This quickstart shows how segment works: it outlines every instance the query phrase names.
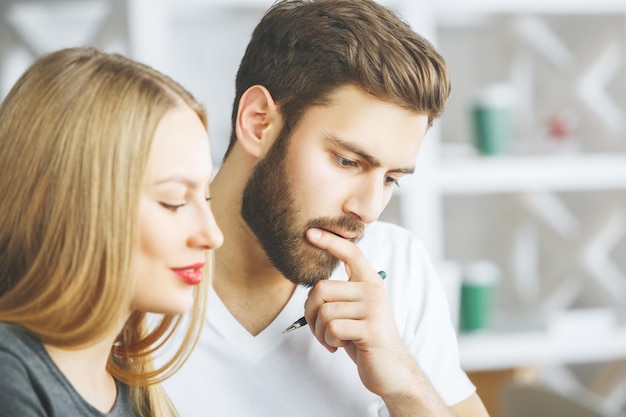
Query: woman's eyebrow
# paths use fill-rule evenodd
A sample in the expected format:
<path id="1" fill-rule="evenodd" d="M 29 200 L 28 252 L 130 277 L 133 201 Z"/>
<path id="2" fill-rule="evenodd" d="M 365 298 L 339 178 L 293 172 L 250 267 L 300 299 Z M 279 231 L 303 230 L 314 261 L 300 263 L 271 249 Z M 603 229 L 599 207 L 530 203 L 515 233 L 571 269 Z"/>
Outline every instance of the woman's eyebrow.
<path id="1" fill-rule="evenodd" d="M 189 178 L 183 176 L 177 175 L 173 175 L 158 180 L 153 183 L 154 186 L 162 185 L 162 184 L 174 182 L 175 183 L 179 183 L 188 187 L 189 188 L 196 188 L 201 187 L 199 183 Z"/>

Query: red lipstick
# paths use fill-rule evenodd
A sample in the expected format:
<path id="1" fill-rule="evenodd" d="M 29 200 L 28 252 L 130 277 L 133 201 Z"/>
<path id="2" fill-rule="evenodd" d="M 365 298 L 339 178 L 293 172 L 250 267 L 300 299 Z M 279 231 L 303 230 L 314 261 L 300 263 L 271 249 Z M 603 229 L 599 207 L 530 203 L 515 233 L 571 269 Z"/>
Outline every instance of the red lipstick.
<path id="1" fill-rule="evenodd" d="M 198 285 L 202 281 L 203 277 L 203 268 L 205 264 L 204 262 L 200 262 L 195 264 L 179 268 L 171 268 L 174 273 L 180 277 L 182 281 L 189 285 Z"/>

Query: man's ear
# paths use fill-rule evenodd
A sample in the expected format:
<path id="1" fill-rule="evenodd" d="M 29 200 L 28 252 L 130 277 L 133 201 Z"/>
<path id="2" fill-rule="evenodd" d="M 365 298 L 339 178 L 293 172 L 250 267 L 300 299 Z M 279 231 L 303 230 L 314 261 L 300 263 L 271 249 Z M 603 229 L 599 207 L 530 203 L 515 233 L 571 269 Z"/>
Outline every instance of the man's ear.
<path id="1" fill-rule="evenodd" d="M 274 101 L 269 91 L 264 87 L 259 85 L 255 85 L 246 90 L 240 99 L 236 123 L 236 132 L 238 141 L 246 153 L 256 158 L 262 157 L 272 145 L 282 126 L 282 119 L 277 105 Z"/>

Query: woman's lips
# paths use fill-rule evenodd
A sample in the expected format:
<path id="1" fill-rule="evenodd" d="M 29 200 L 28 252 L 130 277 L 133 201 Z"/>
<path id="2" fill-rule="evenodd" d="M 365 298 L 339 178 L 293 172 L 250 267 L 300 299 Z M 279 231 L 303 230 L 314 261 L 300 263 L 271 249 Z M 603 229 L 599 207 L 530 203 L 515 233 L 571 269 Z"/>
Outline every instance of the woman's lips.
<path id="1" fill-rule="evenodd" d="M 189 285 L 198 285 L 202 281 L 203 277 L 203 268 L 205 264 L 204 262 L 199 263 L 179 268 L 172 268 L 172 271 L 181 278 L 182 281 Z"/>

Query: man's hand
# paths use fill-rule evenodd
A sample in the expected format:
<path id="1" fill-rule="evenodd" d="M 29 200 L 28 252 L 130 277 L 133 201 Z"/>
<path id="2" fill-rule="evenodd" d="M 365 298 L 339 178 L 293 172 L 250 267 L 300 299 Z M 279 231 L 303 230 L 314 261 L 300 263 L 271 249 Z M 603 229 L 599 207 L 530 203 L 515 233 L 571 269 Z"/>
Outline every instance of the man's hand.
<path id="1" fill-rule="evenodd" d="M 344 262 L 349 281 L 319 281 L 310 292 L 305 307 L 305 316 L 312 332 L 322 345 L 332 352 L 340 347 L 344 348 L 356 364 L 362 381 L 369 390 L 381 396 L 405 392 L 412 384 L 413 376 L 411 370 L 414 360 L 407 351 L 398 332 L 382 279 L 371 266 L 361 251 L 354 243 L 328 232 L 318 229 L 310 229 L 306 235 L 312 244 L 328 252 Z"/>
<path id="2" fill-rule="evenodd" d="M 451 408 L 445 405 L 424 373 L 406 348 L 397 329 L 382 279 L 371 266 L 359 248 L 353 243 L 329 232 L 318 229 L 308 229 L 307 237 L 311 244 L 328 252 L 344 262 L 349 281 L 334 281 L 326 280 L 318 282 L 310 292 L 305 305 L 305 316 L 312 331 L 319 342 L 332 352 L 343 346 L 356 364 L 361 379 L 366 388 L 382 397 L 392 417 L 412 417 L 418 415 L 425 417 L 489 417 L 480 399 L 475 393 Z"/>

